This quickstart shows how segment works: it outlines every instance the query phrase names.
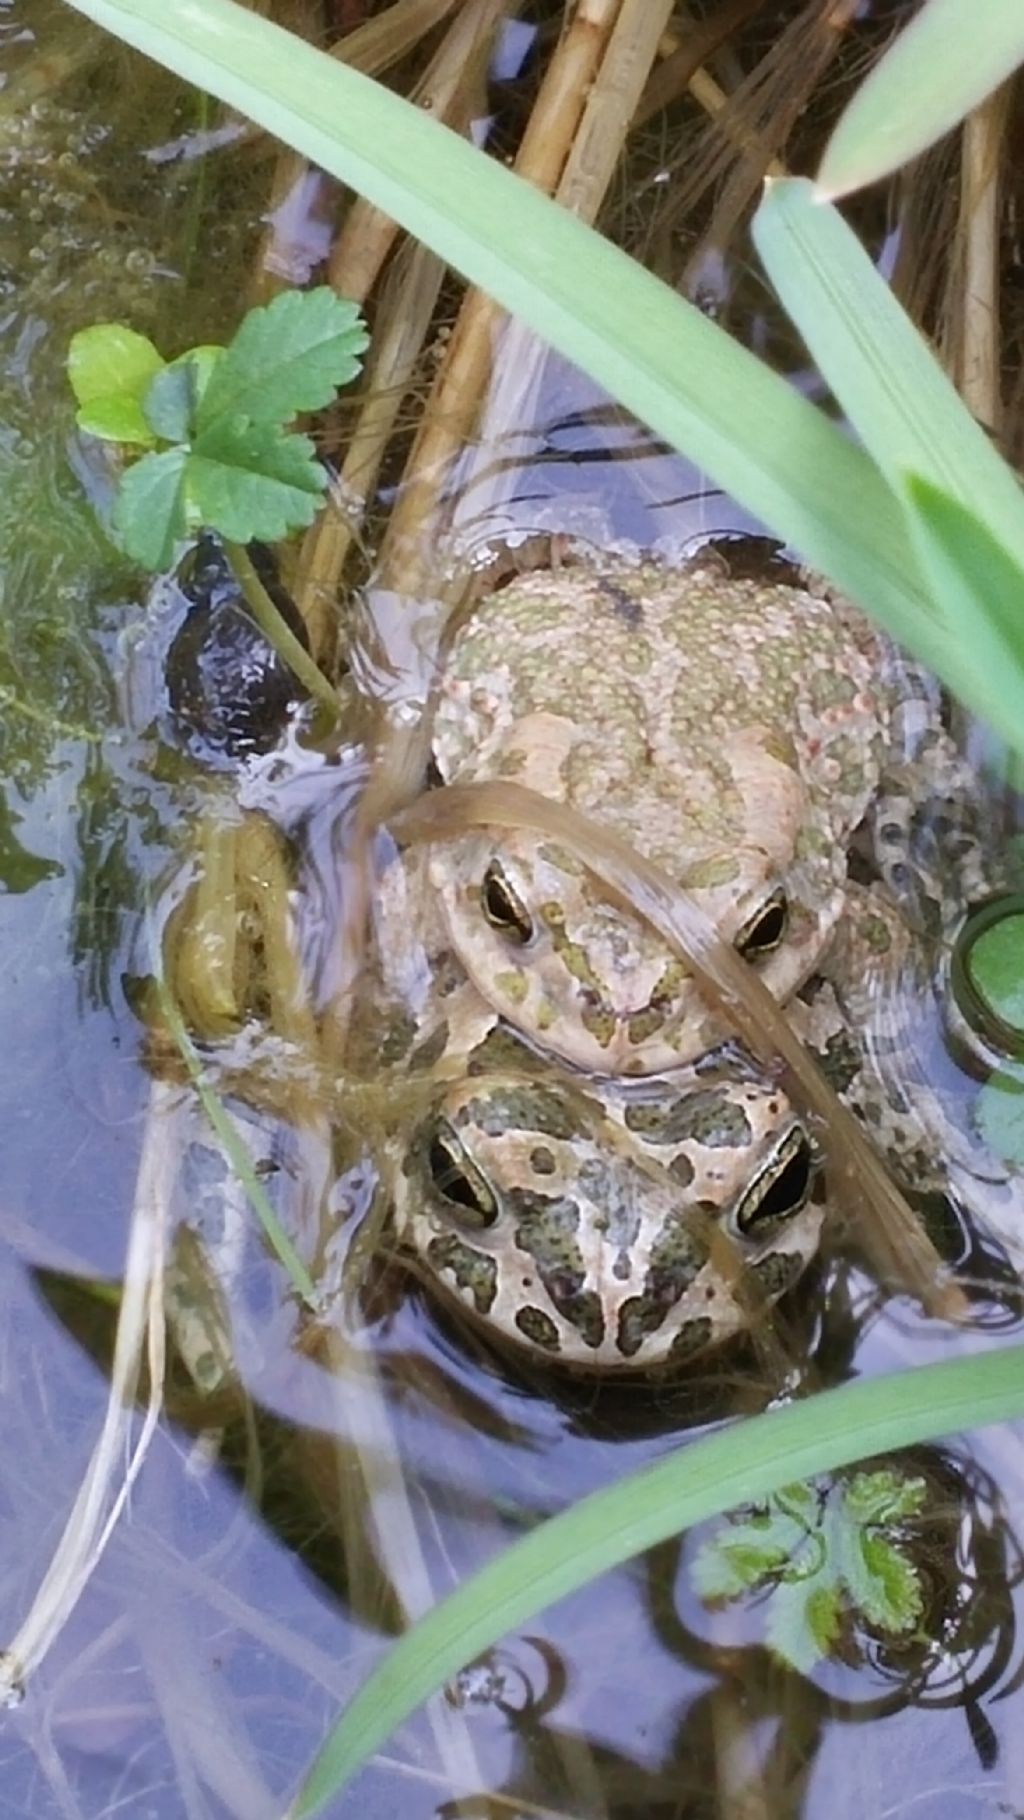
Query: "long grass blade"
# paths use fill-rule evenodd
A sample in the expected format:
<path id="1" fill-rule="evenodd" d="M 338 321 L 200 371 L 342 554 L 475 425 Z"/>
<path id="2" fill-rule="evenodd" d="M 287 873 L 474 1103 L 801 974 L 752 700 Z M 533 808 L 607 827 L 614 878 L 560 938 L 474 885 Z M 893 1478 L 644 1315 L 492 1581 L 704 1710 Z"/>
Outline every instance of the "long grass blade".
<path id="1" fill-rule="evenodd" d="M 887 175 L 925 150 L 955 126 L 1024 61 L 1024 7 L 1019 0 L 986 0 L 980 10 L 976 0 L 928 0 L 861 86 L 844 112 L 827 146 L 817 179 L 819 190 L 834 199 Z"/>
<path id="2" fill-rule="evenodd" d="M 696 462 L 743 505 L 906 640 L 925 633 L 929 615 L 898 507 L 868 459 L 791 387 L 640 266 L 501 166 L 397 96 L 228 0 L 82 0 L 72 0 L 79 10 L 186 78 L 223 99 L 371 199 L 598 381 L 649 426 Z"/>
<path id="3" fill-rule="evenodd" d="M 951 624 L 955 622 L 974 654 L 975 667 L 985 676 L 1000 676 L 1001 704 L 1016 716 L 1019 746 L 1024 738 L 1024 569 L 965 505 L 917 475 L 907 477 L 906 490 L 914 542 L 920 553 L 923 572 L 930 578 L 935 599 Z"/>
<path id="4" fill-rule="evenodd" d="M 904 476 L 911 472 L 945 496 L 956 499 L 1016 565 L 1024 568 L 1024 499 L 1017 478 L 973 418 L 838 211 L 822 201 L 808 179 L 786 179 L 771 185 L 754 221 L 754 240 L 774 285 L 836 397 L 896 495 L 904 497 Z M 974 641 L 975 620 L 960 621 L 941 609 L 916 648 L 952 688 L 1018 747 L 1024 742 L 1024 678 L 1018 669 L 990 668 Z"/>
<path id="5" fill-rule="evenodd" d="M 959 1361 L 949 1361 L 845 1386 L 747 1421 L 678 1449 L 588 1497 L 518 1540 L 436 1607 L 400 1640 L 361 1688 L 325 1744 L 288 1811 L 287 1820 L 305 1820 L 334 1796 L 408 1715 L 466 1663 L 545 1607 L 629 1558 L 692 1525 L 802 1479 L 864 1458 L 1024 1414 L 1024 1347 L 1018 1346 Z"/>

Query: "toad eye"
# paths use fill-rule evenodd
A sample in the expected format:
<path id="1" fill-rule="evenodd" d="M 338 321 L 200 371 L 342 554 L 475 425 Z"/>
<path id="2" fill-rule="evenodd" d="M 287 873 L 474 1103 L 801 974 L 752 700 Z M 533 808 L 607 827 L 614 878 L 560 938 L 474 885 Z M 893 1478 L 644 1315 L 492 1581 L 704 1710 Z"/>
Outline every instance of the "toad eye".
<path id="1" fill-rule="evenodd" d="M 785 891 L 781 887 L 774 890 L 735 938 L 734 947 L 744 959 L 757 962 L 779 948 L 787 928 L 789 908 Z"/>
<path id="2" fill-rule="evenodd" d="M 491 925 L 512 940 L 524 946 L 531 938 L 533 933 L 532 919 L 497 861 L 489 865 L 484 875 L 481 890 L 481 901 L 485 917 Z"/>
<path id="3" fill-rule="evenodd" d="M 446 1121 L 439 1121 L 430 1138 L 427 1151 L 427 1163 L 434 1186 L 444 1199 L 459 1209 L 459 1223 L 476 1231 L 493 1224 L 498 1214 L 497 1199 L 482 1173 L 472 1161 L 453 1127 Z"/>
<path id="4" fill-rule="evenodd" d="M 778 1145 L 772 1158 L 743 1195 L 736 1212 L 736 1219 L 740 1232 L 749 1237 L 757 1237 L 762 1228 L 778 1225 L 800 1213 L 808 1199 L 817 1160 L 810 1142 L 801 1128 L 795 1124 Z"/>

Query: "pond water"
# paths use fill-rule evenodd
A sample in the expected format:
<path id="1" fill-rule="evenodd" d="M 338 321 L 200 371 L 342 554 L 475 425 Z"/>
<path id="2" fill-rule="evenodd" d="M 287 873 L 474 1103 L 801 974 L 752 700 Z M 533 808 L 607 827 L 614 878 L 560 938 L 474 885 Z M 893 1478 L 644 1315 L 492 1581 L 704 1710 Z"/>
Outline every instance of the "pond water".
<path id="1" fill-rule="evenodd" d="M 49 0 L 0 4 L 2 310 L 0 726 L 0 994 L 7 1061 L 0 1067 L 3 1352 L 0 1625 L 13 1639 L 50 1564 L 103 1423 L 129 1231 L 183 1221 L 167 1293 L 179 1321 L 163 1416 L 107 1545 L 0 1723 L 0 1818 L 266 1820 L 280 1813 L 333 1718 L 407 1622 L 538 1521 L 708 1425 L 765 1407 L 775 1396 L 1001 1343 L 1021 1325 L 1017 1283 L 996 1244 L 939 1217 L 936 1239 L 960 1266 L 972 1317 L 959 1335 L 904 1297 L 883 1295 L 855 1258 L 827 1252 L 763 1337 L 677 1379 L 612 1385 L 510 1361 L 439 1309 L 382 1244 L 355 1298 L 339 1290 L 340 1263 L 374 1204 L 373 1096 L 344 1101 L 340 1123 L 303 1115 L 299 1077 L 226 1041 L 224 1079 L 259 1080 L 265 1099 L 228 1098 L 237 1133 L 321 1292 L 316 1316 L 290 1291 L 208 1122 L 153 1029 L 149 983 L 210 831 L 243 811 L 279 833 L 262 877 L 288 897 L 312 1004 L 334 990 L 365 752 L 355 736 L 317 744 L 293 729 L 270 753 L 210 769 L 197 763 L 166 696 L 163 658 L 185 614 L 181 593 L 163 583 L 150 594 L 97 528 L 110 476 L 75 432 L 63 364 L 69 334 L 94 319 L 121 318 L 171 348 L 231 334 L 268 206 L 269 150 Z M 416 1714 L 328 1812 L 374 1816 L 680 1820 L 913 1815 L 915 1820 L 962 1820 L 1024 1812 L 1019 1529 L 1024 1476 L 1020 1433 L 1000 1428 L 893 1463 L 923 1482 L 923 1502 L 902 1530 L 922 1577 L 921 1622 L 906 1639 L 851 1626 L 840 1654 L 799 1677 L 765 1648 L 770 1600 L 710 1611 L 696 1595 L 693 1565 L 702 1535 L 651 1552 L 538 1617 Z M 757 529 L 560 365 L 547 363 L 536 419 L 476 459 L 459 505 L 470 543 L 569 526 L 584 536 L 684 548 L 708 534 Z M 391 703 L 423 694 L 425 608 L 369 588 L 358 610 L 365 678 Z M 211 1303 L 227 1326 L 211 1341 Z M 200 1353 L 187 1342 L 198 1307 Z"/>

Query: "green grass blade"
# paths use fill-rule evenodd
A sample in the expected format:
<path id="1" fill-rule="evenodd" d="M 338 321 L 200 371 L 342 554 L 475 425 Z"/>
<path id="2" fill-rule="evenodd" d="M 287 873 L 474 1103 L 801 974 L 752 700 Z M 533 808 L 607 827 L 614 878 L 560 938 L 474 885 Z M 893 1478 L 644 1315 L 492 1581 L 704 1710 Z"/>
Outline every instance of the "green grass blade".
<path id="1" fill-rule="evenodd" d="M 1024 60 L 1024 6 L 1020 0 L 968 0 L 928 0 L 863 83 L 842 116 L 828 144 L 817 178 L 820 190 L 835 198 L 883 177 L 918 155 L 963 119 Z"/>
<path id="2" fill-rule="evenodd" d="M 803 178 L 772 183 L 754 221 L 754 238 L 769 276 L 843 409 L 897 496 L 905 497 L 903 476 L 912 472 L 943 495 L 957 499 L 1013 562 L 1024 568 L 1024 498 L 1016 477 L 970 414 L 840 214 Z M 933 623 L 924 625 L 913 647 L 950 685 L 1018 747 L 1024 737 L 1015 681 L 1001 669 L 993 672 L 973 645 L 975 621 L 962 623 L 941 611 Z"/>
<path id="3" fill-rule="evenodd" d="M 982 675 L 1000 678 L 1000 707 L 1017 731 L 1016 745 L 1024 744 L 1024 569 L 965 505 L 915 474 L 905 480 L 914 544 L 920 550 L 922 572 L 930 578 L 935 599 L 949 621 L 957 625 L 971 651 L 975 667 Z"/>
<path id="4" fill-rule="evenodd" d="M 960 1361 L 947 1361 L 845 1386 L 746 1421 L 675 1450 L 551 1519 L 512 1545 L 425 1616 L 399 1641 L 362 1687 L 327 1740 L 288 1812 L 288 1820 L 305 1820 L 336 1794 L 417 1705 L 468 1661 L 546 1607 L 621 1562 L 696 1523 L 805 1478 L 867 1457 L 1024 1414 L 1024 1347 L 1017 1346 Z"/>
<path id="5" fill-rule="evenodd" d="M 229 0 L 167 6 L 166 0 L 72 0 L 78 9 L 200 87 L 210 90 L 364 194 L 574 361 L 660 435 L 683 451 L 761 520 L 902 636 L 928 619 L 900 510 L 868 459 L 803 398 L 657 279 L 531 187 L 406 101 Z"/>
<path id="6" fill-rule="evenodd" d="M 997 537 L 1024 557 L 1024 498 L 1017 478 L 972 416 L 840 213 L 821 199 L 808 179 L 783 179 L 770 184 L 753 223 L 754 241 L 776 290 L 833 392 L 879 467 L 896 488 L 901 474 L 911 470 L 966 503 Z"/>

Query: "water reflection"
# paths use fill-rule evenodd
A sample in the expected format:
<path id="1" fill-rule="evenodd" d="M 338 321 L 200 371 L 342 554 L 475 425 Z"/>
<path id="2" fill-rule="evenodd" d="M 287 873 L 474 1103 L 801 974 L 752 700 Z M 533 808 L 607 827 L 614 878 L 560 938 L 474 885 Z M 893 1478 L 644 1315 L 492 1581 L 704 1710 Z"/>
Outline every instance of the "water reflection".
<path id="1" fill-rule="evenodd" d="M 355 1236 L 381 1207 L 377 1133 L 393 1136 L 401 1095 L 343 1100 L 339 1071 L 317 1070 L 293 1030 L 268 1063 L 265 945 L 203 1054 L 251 1148 L 259 1180 L 316 1265 L 317 1309 L 288 1289 L 201 1121 L 181 1121 L 171 1301 L 189 1302 L 213 1365 L 177 1325 L 165 1424 L 100 1566 L 20 1708 L 4 1717 L 2 1811 L 30 1820 L 105 1814 L 274 1816 L 337 1710 L 406 1623 L 514 1537 L 687 1434 L 862 1370 L 896 1369 L 949 1349 L 949 1330 L 882 1292 L 846 1259 L 826 1258 L 780 1312 L 767 1344 L 753 1340 L 681 1379 L 616 1386 L 523 1363 L 442 1313 L 386 1242 L 346 1273 Z M 150 1067 L 169 1069 L 142 996 L 164 933 L 196 880 L 196 847 L 218 853 L 221 825 L 274 830 L 276 888 L 293 923 L 307 1019 L 334 996 L 357 807 L 379 714 L 411 718 L 429 691 L 446 603 L 439 588 L 416 607 L 383 586 L 367 591 L 356 679 L 373 698 L 330 753 L 312 750 L 294 724 L 270 753 L 212 784 L 173 746 L 163 698 L 119 721 L 117 698 L 144 612 L 140 598 L 80 505 L 64 466 L 69 423 L 57 346 L 101 304 L 155 330 L 194 304 L 195 334 L 217 334 L 236 307 L 250 207 L 244 193 L 211 231 L 195 228 L 193 174 L 231 142 L 190 119 L 173 85 L 132 79 L 127 110 L 94 135 L 73 106 L 34 114 L 19 147 L 32 237 L 3 328 L 10 409 L 0 457 L 6 482 L 0 875 L 5 952 L 4 1029 L 12 1062 L 0 1077 L 6 1473 L 0 1501 L 2 1634 L 12 1635 L 45 1569 L 103 1413 L 136 1163 L 152 1116 Z M 561 1815 L 609 1820 L 778 1820 L 912 1811 L 916 1820 L 944 1820 L 1024 1806 L 1020 1758 L 1019 1547 L 1005 1513 L 1020 1510 L 1020 1447 L 1003 1434 L 978 1451 L 912 1456 L 931 1489 L 921 1547 L 927 1620 L 906 1645 L 859 1632 L 809 1679 L 782 1669 L 763 1647 L 763 1605 L 708 1617 L 685 1574 L 693 1539 L 608 1575 L 472 1666 L 394 1741 L 336 1810 L 382 1817 Z M 683 549 L 705 533 L 752 527 L 563 365 L 548 366 L 540 424 L 455 468 L 449 486 L 471 554 L 501 535 L 558 529 Z M 971 1295 L 971 1344 L 985 1344 L 1021 1320 L 1020 1289 L 1006 1259 L 944 1206 L 934 1229 Z M 66 78 L 115 105 L 91 35 L 80 27 Z M 159 174 L 131 149 L 140 116 L 155 140 L 203 153 Z M 66 210 L 35 147 L 48 137 L 71 189 Z M 31 26 L 42 35 L 67 15 L 39 0 Z M 251 929 L 261 874 L 250 870 L 242 920 Z"/>

